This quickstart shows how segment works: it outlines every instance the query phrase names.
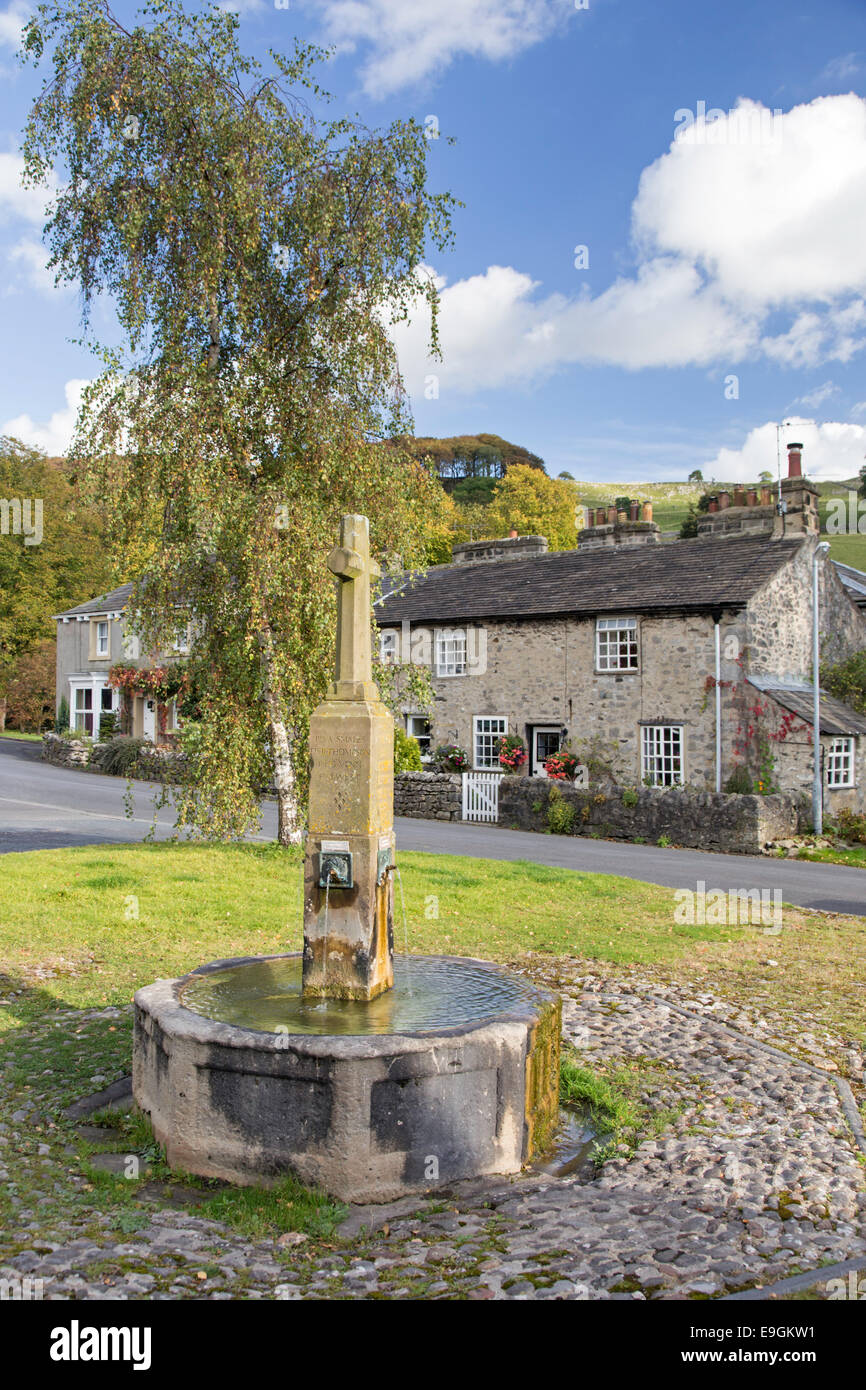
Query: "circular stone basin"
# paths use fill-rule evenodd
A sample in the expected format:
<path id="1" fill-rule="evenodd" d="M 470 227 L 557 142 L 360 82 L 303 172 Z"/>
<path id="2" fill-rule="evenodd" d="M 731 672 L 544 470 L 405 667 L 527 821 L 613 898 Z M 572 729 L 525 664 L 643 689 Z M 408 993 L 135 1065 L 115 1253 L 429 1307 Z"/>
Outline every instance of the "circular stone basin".
<path id="1" fill-rule="evenodd" d="M 136 993 L 133 1086 L 136 1102 L 148 1115 L 172 1167 L 242 1183 L 265 1183 L 290 1172 L 346 1201 L 381 1202 L 483 1174 L 514 1172 L 545 1147 L 557 1121 L 561 1001 L 489 962 L 436 956 L 396 958 L 395 988 L 368 1003 L 300 998 L 300 954 L 211 962 L 179 980 L 160 980 Z"/>
<path id="2" fill-rule="evenodd" d="M 426 1032 L 481 1022 L 537 998 L 538 991 L 521 978 L 499 972 L 473 959 L 397 956 L 394 960 L 394 987 L 370 1001 L 301 998 L 302 958 L 290 956 L 252 961 L 223 968 L 194 972 L 179 991 L 180 1002 L 188 1009 L 207 1018 L 257 1031 L 362 1036 Z"/>

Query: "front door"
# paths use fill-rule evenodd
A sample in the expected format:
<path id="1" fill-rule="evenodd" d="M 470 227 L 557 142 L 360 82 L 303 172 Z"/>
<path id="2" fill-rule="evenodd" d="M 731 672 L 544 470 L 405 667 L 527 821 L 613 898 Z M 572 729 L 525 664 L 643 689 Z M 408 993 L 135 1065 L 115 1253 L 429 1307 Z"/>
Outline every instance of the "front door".
<path id="1" fill-rule="evenodd" d="M 544 765 L 545 761 L 560 749 L 562 732 L 561 726 L 538 726 L 533 729 L 531 745 L 531 776 L 546 776 Z"/>
<path id="2" fill-rule="evenodd" d="M 142 730 L 142 736 L 150 741 L 154 741 L 156 730 L 156 701 L 145 697 L 143 707 Z"/>

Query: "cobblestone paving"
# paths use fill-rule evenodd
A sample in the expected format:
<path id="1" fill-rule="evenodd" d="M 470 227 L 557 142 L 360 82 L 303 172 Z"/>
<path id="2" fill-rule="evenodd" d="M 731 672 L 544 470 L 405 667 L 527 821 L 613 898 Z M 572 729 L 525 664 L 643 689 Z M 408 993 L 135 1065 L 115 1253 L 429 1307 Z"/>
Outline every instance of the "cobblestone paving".
<path id="1" fill-rule="evenodd" d="M 118 1234 L 111 1217 L 94 1211 L 47 1221 L 32 1193 L 59 1193 L 58 1162 L 72 1166 L 63 1179 L 80 1190 L 85 1180 L 34 1125 L 40 1110 L 32 1098 L 0 1127 L 0 1180 L 25 1156 L 31 1181 L 26 1204 L 12 1189 L 15 1229 L 6 1229 L 0 1249 L 0 1279 L 41 1279 L 45 1298 L 332 1298 L 609 1299 L 714 1297 L 866 1253 L 866 1168 L 833 1079 L 797 1056 L 775 1056 L 760 1040 L 793 1047 L 783 1029 L 684 987 L 666 989 L 632 974 L 621 980 L 563 973 L 560 961 L 556 981 L 564 996 L 564 1033 L 589 1065 L 616 1057 L 645 1060 L 654 1080 L 650 1103 L 671 1116 L 668 1127 L 609 1159 L 593 1179 L 537 1174 L 458 1186 L 445 1193 L 352 1214 L 340 1239 L 326 1244 L 294 1233 L 254 1243 L 194 1211 L 158 1203 L 144 1210 L 141 1229 Z M 849 1048 L 843 1070 L 862 1083 L 863 1055 Z M 811 1043 L 797 1042 L 797 1051 L 812 1056 Z"/>

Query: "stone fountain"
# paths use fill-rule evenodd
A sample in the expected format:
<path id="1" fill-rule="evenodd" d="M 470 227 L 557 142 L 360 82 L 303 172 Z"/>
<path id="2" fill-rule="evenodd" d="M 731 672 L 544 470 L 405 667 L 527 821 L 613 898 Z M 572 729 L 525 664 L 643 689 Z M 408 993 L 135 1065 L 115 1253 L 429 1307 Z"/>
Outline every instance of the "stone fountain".
<path id="1" fill-rule="evenodd" d="M 183 978 L 157 981 L 136 993 L 133 1092 L 174 1168 L 245 1184 L 268 1182 L 290 1172 L 344 1200 L 375 1203 L 480 1175 L 513 1173 L 546 1145 L 558 1118 L 560 999 L 489 963 L 451 956 L 394 956 L 393 722 L 371 677 L 370 589 L 378 568 L 370 556 L 367 518 L 347 515 L 329 565 L 337 578 L 338 623 L 335 679 L 312 718 L 310 800 L 304 871 L 304 953 L 223 960 L 201 966 Z"/>

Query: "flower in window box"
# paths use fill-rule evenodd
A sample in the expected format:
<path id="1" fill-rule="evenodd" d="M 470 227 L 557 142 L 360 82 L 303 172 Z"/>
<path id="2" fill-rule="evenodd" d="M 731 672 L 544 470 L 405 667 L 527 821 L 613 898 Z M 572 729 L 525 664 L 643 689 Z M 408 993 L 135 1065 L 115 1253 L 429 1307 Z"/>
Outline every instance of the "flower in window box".
<path id="1" fill-rule="evenodd" d="M 507 774 L 516 774 L 523 768 L 527 760 L 526 748 L 523 740 L 519 735 L 509 734 L 500 739 L 497 746 L 498 758 L 500 765 Z"/>

